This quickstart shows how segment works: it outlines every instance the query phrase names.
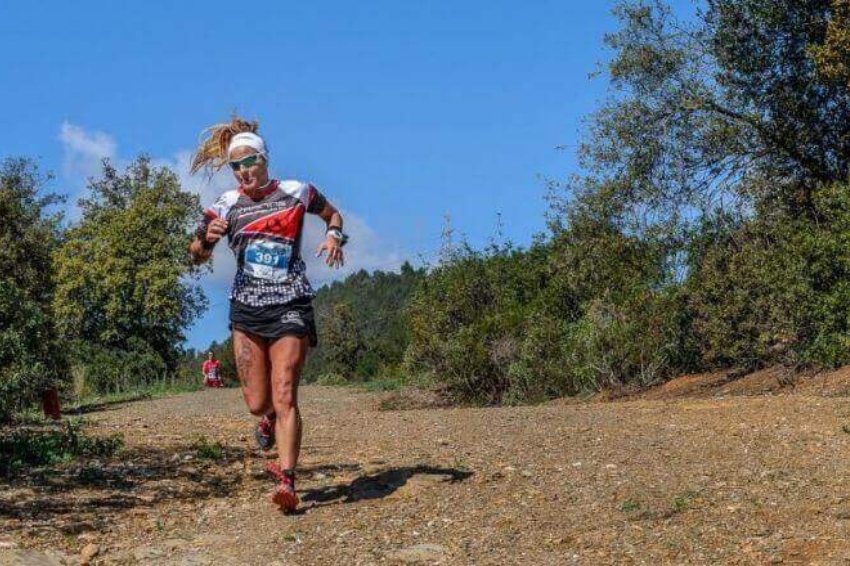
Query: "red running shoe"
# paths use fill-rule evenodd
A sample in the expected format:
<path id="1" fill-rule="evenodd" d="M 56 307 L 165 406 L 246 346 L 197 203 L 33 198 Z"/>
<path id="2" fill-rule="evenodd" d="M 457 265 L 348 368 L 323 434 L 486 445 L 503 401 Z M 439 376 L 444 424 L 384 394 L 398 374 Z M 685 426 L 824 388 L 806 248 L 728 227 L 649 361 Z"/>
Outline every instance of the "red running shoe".
<path id="1" fill-rule="evenodd" d="M 255 434 L 255 438 L 261 450 L 266 451 L 270 450 L 275 445 L 275 435 L 274 433 L 276 417 L 273 413 L 272 415 L 264 415 L 256 427 Z"/>
<path id="2" fill-rule="evenodd" d="M 295 478 L 293 470 L 282 470 L 276 463 L 272 462 L 267 465 L 267 469 L 279 483 L 274 489 L 271 495 L 271 499 L 273 503 L 279 506 L 282 511 L 286 513 L 294 511 L 300 503 L 295 491 Z"/>

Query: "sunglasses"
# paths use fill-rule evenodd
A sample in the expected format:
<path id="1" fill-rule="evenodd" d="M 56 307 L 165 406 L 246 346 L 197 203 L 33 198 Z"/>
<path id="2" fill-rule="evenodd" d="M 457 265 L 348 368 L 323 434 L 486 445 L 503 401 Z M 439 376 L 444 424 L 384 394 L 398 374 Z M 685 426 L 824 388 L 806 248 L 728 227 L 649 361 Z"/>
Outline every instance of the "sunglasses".
<path id="1" fill-rule="evenodd" d="M 256 153 L 245 157 L 239 160 L 233 160 L 228 162 L 233 171 L 238 171 L 243 168 L 249 168 L 255 165 L 261 156 L 263 156 L 263 153 Z"/>

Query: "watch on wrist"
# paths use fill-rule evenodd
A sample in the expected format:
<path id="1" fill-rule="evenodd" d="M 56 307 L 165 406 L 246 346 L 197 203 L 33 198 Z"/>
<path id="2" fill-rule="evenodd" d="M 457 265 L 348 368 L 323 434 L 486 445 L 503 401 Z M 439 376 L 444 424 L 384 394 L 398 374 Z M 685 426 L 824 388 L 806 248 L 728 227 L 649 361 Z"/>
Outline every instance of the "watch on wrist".
<path id="1" fill-rule="evenodd" d="M 326 235 L 334 238 L 338 241 L 340 246 L 344 246 L 348 242 L 349 238 L 347 234 L 343 233 L 342 230 L 336 227 L 332 227 L 327 230 Z"/>

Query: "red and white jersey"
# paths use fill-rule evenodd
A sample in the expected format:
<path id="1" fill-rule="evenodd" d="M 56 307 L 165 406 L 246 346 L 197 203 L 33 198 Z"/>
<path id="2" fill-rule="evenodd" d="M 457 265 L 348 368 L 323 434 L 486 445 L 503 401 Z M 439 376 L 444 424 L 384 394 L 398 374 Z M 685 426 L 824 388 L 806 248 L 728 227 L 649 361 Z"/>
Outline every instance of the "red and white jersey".
<path id="1" fill-rule="evenodd" d="M 218 360 L 205 360 L 203 364 L 202 369 L 204 375 L 211 379 L 218 379 L 220 363 Z"/>
<path id="2" fill-rule="evenodd" d="M 237 259 L 237 271 L 229 299 L 253 306 L 284 304 L 296 299 L 315 294 L 305 275 L 306 266 L 301 256 L 301 244 L 305 213 L 319 213 L 328 201 L 312 184 L 291 180 L 283 181 L 273 180 L 259 199 L 253 199 L 239 189 L 228 191 L 221 195 L 214 204 L 205 210 L 205 216 L 196 233 L 203 238 L 210 222 L 217 217 L 228 221 L 228 244 Z"/>

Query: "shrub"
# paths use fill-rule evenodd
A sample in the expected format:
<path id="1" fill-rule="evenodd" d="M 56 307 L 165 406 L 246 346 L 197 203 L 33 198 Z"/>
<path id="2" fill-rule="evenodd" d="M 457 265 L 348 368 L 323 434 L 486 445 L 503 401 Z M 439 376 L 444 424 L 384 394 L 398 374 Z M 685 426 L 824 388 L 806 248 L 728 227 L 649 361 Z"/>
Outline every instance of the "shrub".
<path id="1" fill-rule="evenodd" d="M 132 340 L 131 350 L 108 348 L 95 344 L 82 342 L 75 345 L 73 357 L 75 361 L 74 374 L 83 395 L 117 393 L 151 385 L 160 380 L 168 373 L 165 361 L 151 348 L 139 340 Z"/>
<path id="2" fill-rule="evenodd" d="M 59 240 L 59 218 L 48 213 L 48 207 L 59 200 L 56 196 L 43 194 L 42 188 L 46 180 L 40 176 L 34 164 L 25 159 L 9 159 L 0 163 L 0 422 L 9 421 L 16 412 L 32 404 L 45 389 L 60 383 L 67 370 L 63 349 L 56 340 L 51 303 L 54 290 L 54 271 L 50 258 Z"/>
<path id="3" fill-rule="evenodd" d="M 340 374 L 332 372 L 326 372 L 319 376 L 316 382 L 318 385 L 329 386 L 338 386 L 345 385 L 349 382 L 345 377 Z"/>
<path id="4" fill-rule="evenodd" d="M 69 461 L 78 456 L 109 457 L 123 446 L 123 439 L 117 435 L 102 438 L 90 437 L 81 434 L 79 426 L 67 421 L 61 429 L 41 430 L 25 428 L 4 431 L 0 431 L 0 476 L 12 475 L 25 468 L 56 464 Z"/>
<path id="5" fill-rule="evenodd" d="M 217 460 L 223 459 L 225 455 L 223 445 L 219 441 L 211 442 L 204 436 L 200 434 L 195 440 L 193 447 L 198 457 L 202 459 Z"/>
<path id="6" fill-rule="evenodd" d="M 692 369 L 697 356 L 690 332 L 691 328 L 677 288 L 672 287 L 658 291 L 643 290 L 619 304 L 597 300 L 590 305 L 583 318 L 570 327 L 565 347 L 568 365 L 565 369 L 572 377 L 573 391 L 634 384 L 644 386 L 671 378 L 678 373 Z"/>
<path id="7" fill-rule="evenodd" d="M 479 253 L 464 247 L 455 254 L 450 262 L 437 268 L 422 281 L 412 295 L 410 306 L 411 340 L 405 359 L 405 372 L 409 374 L 430 373 L 458 399 L 464 401 L 498 403 L 509 386 L 507 370 L 512 360 L 518 327 L 522 322 L 534 292 L 534 275 L 527 254 L 507 247 Z"/>
<path id="8" fill-rule="evenodd" d="M 675 284 L 665 281 L 664 248 L 652 240 L 627 235 L 589 209 L 575 212 L 569 229 L 557 232 L 549 242 L 538 242 L 526 251 L 508 245 L 477 252 L 463 246 L 423 280 L 411 298 L 411 344 L 406 361 L 407 373 L 430 372 L 459 400 L 486 403 L 518 403 L 539 401 L 557 396 L 637 381 L 643 383 L 663 378 L 691 362 L 690 323 Z"/>
<path id="9" fill-rule="evenodd" d="M 692 308 L 696 315 L 695 328 L 705 345 L 703 355 L 706 364 L 717 367 L 731 365 L 753 368 L 770 363 L 813 364 L 831 367 L 850 362 L 850 198 L 846 185 L 840 184 L 815 191 L 812 198 L 816 208 L 816 217 L 796 216 L 783 209 L 767 211 L 718 236 L 708 245 L 704 245 L 696 259 L 697 263 L 687 284 Z"/>

